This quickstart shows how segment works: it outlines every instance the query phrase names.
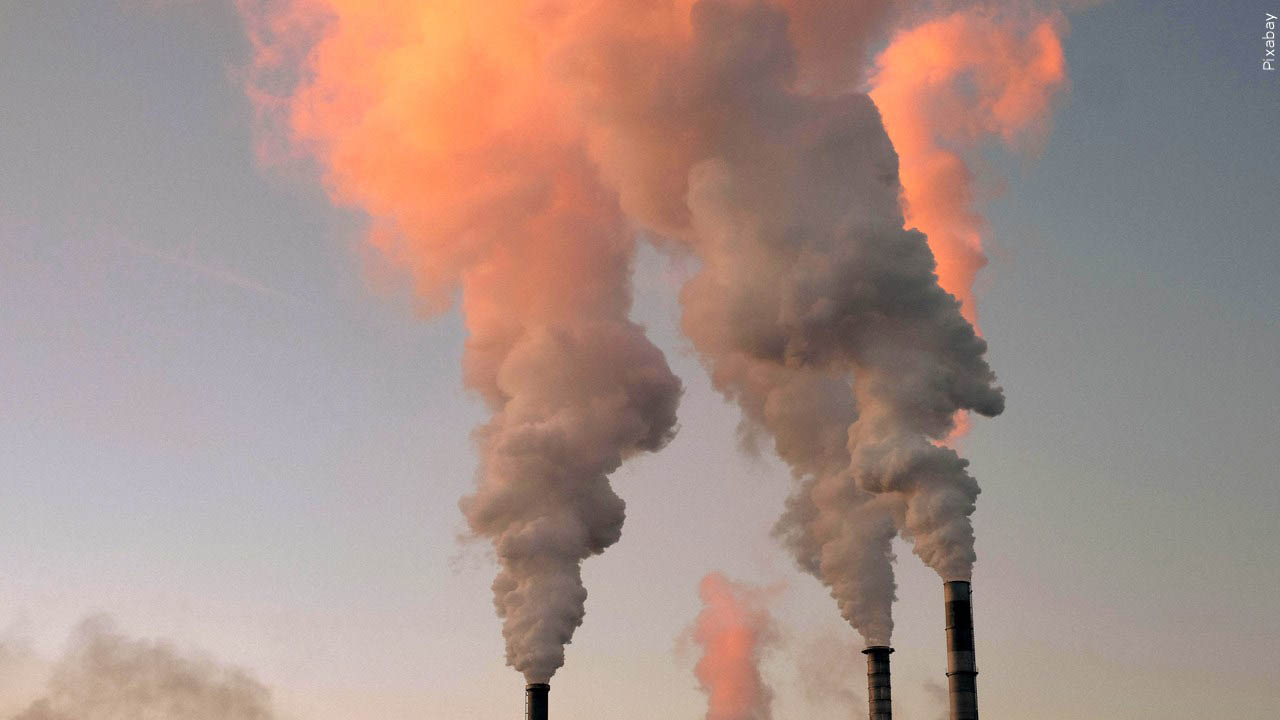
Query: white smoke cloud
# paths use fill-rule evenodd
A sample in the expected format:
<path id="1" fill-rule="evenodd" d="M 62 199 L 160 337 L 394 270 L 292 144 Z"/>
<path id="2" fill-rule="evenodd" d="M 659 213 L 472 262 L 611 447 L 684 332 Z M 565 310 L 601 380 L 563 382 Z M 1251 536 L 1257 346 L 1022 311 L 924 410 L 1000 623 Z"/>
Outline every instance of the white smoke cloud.
<path id="1" fill-rule="evenodd" d="M 680 386 L 659 352 L 628 319 L 635 226 L 700 259 L 701 268 L 682 291 L 683 325 L 721 393 L 739 403 L 748 424 L 770 435 L 798 484 L 776 531 L 802 567 L 826 583 L 847 620 L 871 643 L 889 641 L 895 587 L 890 540 L 900 533 L 944 579 L 968 578 L 974 560 L 971 515 L 978 490 L 961 457 L 942 445 L 960 411 L 998 415 L 1004 399 L 984 358 L 986 346 L 939 283 L 925 235 L 904 228 L 898 160 L 874 103 L 856 88 L 871 44 L 894 14 L 886 2 L 815 0 L 670 0 L 569 3 L 558 0 L 372 5 L 354 0 L 242 0 L 263 76 L 299 78 L 298 88 L 260 103 L 321 166 L 334 201 L 364 209 L 375 219 L 370 242 L 412 271 L 427 302 L 445 308 L 459 289 L 468 330 L 464 378 L 487 402 L 493 417 L 476 433 L 482 461 L 475 492 L 461 504 L 473 532 L 492 541 L 501 567 L 493 587 L 511 664 L 532 681 L 549 680 L 584 613 L 580 562 L 617 542 L 625 513 L 607 478 L 631 454 L 659 449 L 672 435 Z"/>
<path id="2" fill-rule="evenodd" d="M 569 63 L 583 87 L 596 156 L 629 211 L 649 227 L 691 250 L 704 264 L 682 293 L 684 325 L 720 391 L 740 405 L 749 421 L 773 435 L 777 451 L 800 480 L 777 531 L 803 568 L 827 583 L 846 617 L 870 643 L 888 642 L 894 589 L 890 540 L 899 532 L 911 540 L 916 553 L 945 578 L 968 578 L 974 557 L 970 517 L 978 490 L 961 457 L 941 444 L 961 409 L 994 416 L 1003 409 L 1003 397 L 984 358 L 985 343 L 961 314 L 958 301 L 939 287 L 933 257 L 923 234 L 903 229 L 896 155 L 871 99 L 858 92 L 807 93 L 800 89 L 806 61 L 825 56 L 821 48 L 798 51 L 792 3 L 738 0 L 701 0 L 689 6 L 687 33 L 657 44 L 646 33 L 653 21 L 611 28 L 612 37 L 586 42 L 583 53 L 612 48 L 605 61 Z"/>
<path id="3" fill-rule="evenodd" d="M 555 45 L 565 12 L 532 12 L 527 0 L 494 0 L 481 3 L 368 3 L 361 0 L 239 0 L 257 52 L 256 94 L 264 118 L 281 122 L 292 146 L 307 151 L 320 163 L 334 202 L 358 206 L 373 218 L 369 242 L 414 274 L 419 294 L 433 309 L 444 309 L 459 295 L 468 332 L 463 379 L 486 403 L 492 416 L 475 434 L 481 461 L 475 491 L 460 503 L 472 533 L 492 541 L 500 568 L 493 585 L 494 603 L 502 621 L 508 662 L 532 682 L 547 682 L 564 661 L 564 648 L 585 616 L 581 563 L 619 540 L 626 509 L 608 479 L 628 456 L 661 448 L 673 435 L 681 385 L 640 327 L 629 320 L 635 238 L 611 190 L 604 187 L 553 79 L 546 47 Z M 282 78 L 298 80 L 283 96 L 265 96 L 261 86 L 278 85 Z"/>

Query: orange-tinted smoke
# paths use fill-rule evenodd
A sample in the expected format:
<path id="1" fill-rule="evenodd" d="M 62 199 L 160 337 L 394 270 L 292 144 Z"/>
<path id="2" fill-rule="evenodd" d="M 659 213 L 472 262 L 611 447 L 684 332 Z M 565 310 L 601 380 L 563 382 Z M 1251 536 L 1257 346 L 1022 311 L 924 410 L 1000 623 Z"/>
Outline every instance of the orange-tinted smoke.
<path id="1" fill-rule="evenodd" d="M 906 223 L 926 233 L 936 261 L 940 285 L 960 300 L 964 316 L 976 325 L 977 314 L 974 281 L 987 260 L 983 250 L 984 219 L 975 207 L 975 176 L 971 160 L 984 141 L 994 138 L 1013 148 L 1042 138 L 1047 129 L 1052 100 L 1067 78 L 1061 38 L 1064 22 L 1056 16 L 1028 21 L 1003 17 L 981 9 L 969 9 L 927 22 L 898 34 L 876 60 L 871 93 L 898 154 Z"/>
<path id="2" fill-rule="evenodd" d="M 525 0 L 488 0 L 482 4 L 457 0 L 363 2 L 359 0 L 239 0 L 255 40 L 258 66 L 291 63 L 296 82 L 276 98 L 258 87 L 258 103 L 276 102 L 281 116 L 277 130 L 297 148 L 316 158 L 334 200 L 362 210 L 379 223 L 371 237 L 373 243 L 413 270 L 422 292 L 438 307 L 447 305 L 462 272 L 503 238 L 504 224 L 517 224 L 519 212 L 540 202 L 539 193 L 556 192 L 557 173 L 547 172 L 547 187 L 537 182 L 539 173 L 561 165 L 562 148 L 575 142 L 576 132 L 561 109 L 561 95 L 541 70 L 548 48 L 538 26 L 525 18 Z M 300 57 L 285 56 L 292 48 Z"/>
<path id="3" fill-rule="evenodd" d="M 704 606 L 696 620 L 693 632 L 694 640 L 702 647 L 702 655 L 695 668 L 695 675 L 708 700 L 707 720 L 767 720 L 771 718 L 772 693 L 762 677 L 760 665 L 763 654 L 774 639 L 774 630 L 770 614 L 764 604 L 766 591 L 731 581 L 719 573 L 709 573 L 700 582 L 700 595 Z"/>
<path id="4" fill-rule="evenodd" d="M 564 661 L 564 650 L 586 613 L 581 563 L 619 540 L 626 508 L 608 481 L 626 457 L 661 448 L 672 436 L 680 386 L 663 357 L 629 316 L 635 239 L 613 191 L 604 186 L 589 155 L 571 93 L 559 79 L 554 57 L 575 34 L 581 11 L 566 2 L 521 0 L 238 0 L 256 53 L 251 97 L 293 150 L 314 162 L 335 202 L 358 209 L 371 218 L 370 242 L 411 273 L 430 308 L 446 309 L 459 295 L 468 332 L 463 363 L 466 384 L 485 399 L 491 416 L 473 435 L 480 456 L 475 491 L 459 503 L 473 533 L 492 541 L 500 568 L 492 588 L 507 647 L 507 661 L 531 682 L 547 682 Z"/>

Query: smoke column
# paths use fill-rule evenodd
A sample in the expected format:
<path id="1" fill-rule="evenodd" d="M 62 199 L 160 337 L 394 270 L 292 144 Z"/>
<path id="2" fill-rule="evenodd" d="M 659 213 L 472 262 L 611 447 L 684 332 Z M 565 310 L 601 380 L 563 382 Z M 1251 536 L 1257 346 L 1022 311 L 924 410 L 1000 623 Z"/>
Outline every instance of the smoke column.
<path id="1" fill-rule="evenodd" d="M 763 592 L 729 580 L 719 573 L 710 573 L 701 580 L 699 591 L 704 606 L 694 623 L 693 638 L 702 649 L 702 655 L 695 668 L 695 675 L 708 700 L 707 720 L 771 720 L 772 694 L 761 674 L 759 666 L 763 654 L 776 637 L 770 614 L 765 606 Z"/>
<path id="2" fill-rule="evenodd" d="M 1065 61 L 1059 33 L 1065 23 L 1059 16 L 1017 22 L 983 9 L 968 9 L 925 22 L 898 34 L 877 59 L 871 93 L 899 156 L 907 226 L 917 227 L 928 236 L 941 287 L 961 300 L 965 317 L 976 324 L 975 276 L 988 262 L 982 248 L 983 217 L 975 210 L 974 172 L 966 158 L 984 140 L 994 137 L 1012 148 L 1025 141 L 1036 142 L 1046 133 L 1052 98 L 1065 82 Z"/>
<path id="3" fill-rule="evenodd" d="M 660 449 L 673 435 L 680 384 L 641 328 L 628 320 L 633 239 L 613 192 L 602 186 L 585 149 L 581 128 L 548 63 L 571 18 L 547 5 L 543 13 L 524 0 L 366 3 L 362 0 L 302 0 L 240 3 L 256 52 L 253 94 L 266 118 L 319 164 L 332 199 L 372 217 L 371 243 L 413 273 L 422 296 L 433 309 L 444 309 L 459 292 L 468 332 L 464 362 L 464 381 L 486 401 L 492 417 L 474 433 L 481 459 L 476 490 L 460 504 L 473 533 L 491 540 L 501 567 L 492 587 L 507 646 L 507 661 L 532 683 L 545 683 L 564 662 L 564 647 L 583 620 L 585 597 L 580 563 L 618 541 L 625 513 L 607 478 L 630 454 Z M 270 86 L 282 75 L 296 82 L 284 92 Z"/>
<path id="4" fill-rule="evenodd" d="M 88 619 L 77 628 L 63 657 L 55 665 L 45 693 L 13 720 L 115 720 L 155 718 L 178 720 L 271 720 L 275 717 L 268 690 L 241 669 L 221 666 L 206 659 L 186 656 L 164 643 L 131 639 L 117 632 L 109 621 L 102 617 Z"/>
<path id="5" fill-rule="evenodd" d="M 934 179 L 927 172 L 993 129 L 1007 139 L 1042 115 L 1061 57 L 1052 25 L 1036 25 L 1029 41 L 992 15 L 967 10 L 898 37 L 876 65 L 876 100 L 855 90 L 865 75 L 861 56 L 895 20 L 887 2 L 772 0 L 515 0 L 363 3 L 356 0 L 241 0 L 257 53 L 255 96 L 265 119 L 319 164 L 334 201 L 368 212 L 375 224 L 370 242 L 413 272 L 429 305 L 443 309 L 459 290 L 469 331 L 465 379 L 489 404 L 493 418 L 476 432 L 482 458 L 477 491 L 462 503 L 471 529 L 494 543 L 501 567 L 493 588 L 511 663 L 533 683 L 549 679 L 584 612 L 580 562 L 617 541 L 625 509 L 606 478 L 629 454 L 660 448 L 671 436 L 679 384 L 628 314 L 633 227 L 702 263 L 682 292 L 683 325 L 720 392 L 741 406 L 746 433 L 769 436 L 798 481 L 776 531 L 803 569 L 826 583 L 846 619 L 873 645 L 889 644 L 894 594 L 892 538 L 900 534 L 944 580 L 969 579 L 975 557 L 970 519 L 979 489 L 962 457 L 943 444 L 965 411 L 997 416 L 1005 403 L 973 324 L 970 285 L 979 263 L 968 168 Z M 1036 79 L 1024 84 L 1016 68 L 1033 60 Z M 886 121 L 903 146 L 902 177 Z M 294 82 L 286 93 L 269 92 L 281 74 Z M 919 123 L 909 115 L 918 100 L 927 112 Z M 959 199 L 934 197 L 950 187 Z"/>
<path id="6" fill-rule="evenodd" d="M 583 90 L 594 154 L 631 215 L 702 260 L 701 270 L 682 291 L 684 326 L 721 392 L 741 405 L 748 427 L 767 432 L 800 481 L 776 530 L 803 568 L 828 585 L 843 614 L 871 645 L 889 643 L 894 585 L 890 541 L 899 532 L 912 540 L 915 552 L 945 577 L 969 577 L 974 556 L 970 517 L 979 491 L 962 458 L 941 443 L 961 409 L 995 416 L 1004 401 L 984 358 L 985 344 L 961 313 L 959 302 L 938 285 L 933 256 L 923 233 L 904 229 L 896 155 L 870 97 L 854 92 L 809 93 L 799 89 L 806 57 L 822 57 L 821 48 L 796 48 L 807 37 L 788 21 L 802 3 L 702 0 L 685 7 L 677 3 L 603 27 L 604 39 L 587 37 L 575 80 Z M 851 26 L 841 29 L 856 37 L 865 29 Z"/>
<path id="7" fill-rule="evenodd" d="M 892 630 L 892 538 L 900 533 L 943 579 L 968 579 L 975 559 L 971 522 L 979 489 L 962 457 L 944 445 L 968 411 L 994 417 L 1004 405 L 974 325 L 972 281 L 983 259 L 969 171 L 960 154 L 993 133 L 1008 144 L 1043 127 L 1052 94 L 1064 81 L 1057 18 L 1020 22 L 975 8 L 934 20 L 913 10 L 914 29 L 898 35 L 875 65 L 873 98 L 849 90 L 861 80 L 860 49 L 895 19 L 884 2 L 705 0 L 691 3 L 640 3 L 647 10 L 617 10 L 626 20 L 591 24 L 573 78 L 581 86 L 593 152 L 629 214 L 702 260 L 704 266 L 683 291 L 684 325 L 721 392 L 740 405 L 747 431 L 767 433 L 800 482 L 776 530 L 803 568 L 827 584 L 845 616 L 871 645 L 887 644 Z M 928 240 L 913 225 L 939 236 Z"/>

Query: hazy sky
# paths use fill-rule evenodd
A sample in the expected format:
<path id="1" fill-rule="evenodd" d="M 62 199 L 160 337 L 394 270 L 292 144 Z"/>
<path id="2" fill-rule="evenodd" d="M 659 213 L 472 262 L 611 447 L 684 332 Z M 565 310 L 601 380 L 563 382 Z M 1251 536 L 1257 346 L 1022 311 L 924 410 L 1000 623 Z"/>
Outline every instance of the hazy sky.
<path id="1" fill-rule="evenodd" d="M 249 50 L 227 2 L 0 0 L 0 621 L 4 642 L 52 658 L 79 617 L 101 610 L 132 635 L 169 638 L 245 668 L 271 687 L 285 717 L 303 719 L 513 718 L 522 711 L 522 678 L 506 666 L 489 586 L 494 570 L 485 544 L 461 544 L 457 499 L 471 488 L 474 458 L 467 435 L 484 413 L 459 383 L 462 330 L 455 314 L 428 320 L 417 312 L 408 281 L 361 248 L 363 218 L 333 209 L 311 177 L 263 169 L 253 158 L 252 113 L 238 78 Z M 989 202 L 991 264 L 979 282 L 982 328 L 1010 403 L 1002 418 L 977 421 L 964 447 L 984 488 L 975 517 L 979 558 L 974 580 L 981 707 L 990 717 L 1071 718 L 1273 718 L 1280 703 L 1280 217 L 1280 74 L 1260 70 L 1265 2 L 1115 2 L 1073 15 L 1066 50 L 1072 79 L 1043 152 L 1034 159 L 991 156 L 1007 187 Z M 713 568 L 750 582 L 787 584 L 774 607 L 786 638 L 765 669 L 777 691 L 776 718 L 846 718 L 848 709 L 809 705 L 798 681 L 798 660 L 824 635 L 858 642 L 816 580 L 800 573 L 768 534 L 788 489 L 787 473 L 774 458 L 745 459 L 736 448 L 736 410 L 714 393 L 678 328 L 674 292 L 691 270 L 646 249 L 637 268 L 637 314 L 686 385 L 679 437 L 663 452 L 631 462 L 614 479 L 629 511 L 621 543 L 586 564 L 587 616 L 555 681 L 551 704 L 557 718 L 699 718 L 705 706 L 678 638 L 698 612 L 697 579 Z M 903 545 L 900 549 L 894 695 L 901 718 L 936 719 L 945 664 L 940 582 Z M 23 672 L 0 672 L 0 714 L 30 698 Z"/>

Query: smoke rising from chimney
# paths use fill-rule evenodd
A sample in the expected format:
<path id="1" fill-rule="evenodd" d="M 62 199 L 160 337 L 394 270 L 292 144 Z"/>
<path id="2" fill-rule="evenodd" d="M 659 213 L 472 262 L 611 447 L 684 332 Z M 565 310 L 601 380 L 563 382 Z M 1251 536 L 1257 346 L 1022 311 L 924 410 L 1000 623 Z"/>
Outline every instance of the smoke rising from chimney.
<path id="1" fill-rule="evenodd" d="M 1038 120 L 1061 75 L 1054 25 L 1037 25 L 1027 42 L 996 16 L 969 11 L 899 36 L 877 62 L 873 97 L 853 90 L 864 78 L 863 56 L 894 17 L 888 2 L 820 0 L 649 0 L 644 2 L 520 0 L 364 3 L 357 0 L 240 0 L 256 48 L 259 108 L 318 163 L 333 200 L 371 215 L 371 243 L 414 273 L 423 298 L 441 310 L 459 293 L 468 329 L 464 379 L 488 404 L 493 417 L 475 433 L 482 461 L 475 492 L 461 503 L 472 531 L 493 541 L 501 567 L 493 588 L 511 663 L 532 683 L 553 675 L 585 611 L 580 562 L 618 541 L 625 510 L 607 478 L 631 454 L 659 449 L 672 435 L 680 386 L 658 351 L 628 318 L 635 227 L 702 262 L 682 292 L 683 325 L 719 391 L 740 406 L 746 428 L 768 434 L 797 483 L 775 531 L 803 569 L 820 579 L 869 645 L 889 644 L 895 588 L 891 539 L 900 534 L 943 579 L 969 579 L 975 559 L 971 521 L 979 488 L 957 451 L 943 445 L 965 412 L 999 415 L 1005 403 L 971 319 L 974 235 L 967 169 L 936 180 L 926 172 L 937 158 L 993 129 L 1008 139 Z M 266 92 L 283 67 L 297 82 L 282 94 Z M 943 111 L 955 106 L 960 128 L 942 130 Z M 979 92 L 971 107 L 960 89 L 973 77 Z M 929 81 L 935 56 L 945 70 L 940 88 Z M 1024 60 L 1036 67 L 1027 83 L 1013 69 Z M 916 101 L 929 112 L 922 122 L 909 115 Z M 903 137 L 902 170 L 891 138 Z M 939 195 L 954 180 L 958 199 Z"/>
<path id="2" fill-rule="evenodd" d="M 525 0 L 367 3 L 355 0 L 298 0 L 274 2 L 241 1 L 255 43 L 257 77 L 264 85 L 280 74 L 296 76 L 298 84 L 274 96 L 260 85 L 254 94 L 268 115 L 282 120 L 287 138 L 318 160 L 333 200 L 368 212 L 374 224 L 369 241 L 413 273 L 421 294 L 433 308 L 445 309 L 458 291 L 469 335 L 464 356 L 464 379 L 487 403 L 492 417 L 474 433 L 480 456 L 476 491 L 460 503 L 471 531 L 492 541 L 501 568 L 492 586 L 507 645 L 507 661 L 531 682 L 546 682 L 564 662 L 564 648 L 583 619 L 585 598 L 580 563 L 617 542 L 626 513 L 607 478 L 629 455 L 661 448 L 673 435 L 680 384 L 639 326 L 628 320 L 634 240 L 612 192 L 601 186 L 564 93 L 548 65 L 564 20 L 555 13 L 529 13 Z M 292 60 L 301 64 L 290 73 L 279 66 Z"/>
<path id="3" fill-rule="evenodd" d="M 889 642 L 894 587 L 890 539 L 900 533 L 943 579 L 968 579 L 975 557 L 970 517 L 979 491 L 962 457 L 944 445 L 970 411 L 993 417 L 1004 405 L 974 325 L 972 280 L 983 263 L 971 179 L 962 155 L 991 134 L 1010 144 L 1043 133 L 1051 98 L 1064 81 L 1059 17 L 1011 17 L 978 6 L 934 19 L 927 8 L 908 13 L 913 29 L 899 34 L 877 61 L 872 98 L 847 90 L 861 81 L 858 51 L 842 54 L 822 38 L 840 37 L 855 49 L 896 18 L 883 2 L 833 4 L 816 0 L 701 2 L 644 4 L 623 22 L 593 24 L 581 54 L 593 62 L 566 63 L 582 90 L 594 154 L 631 216 L 701 258 L 704 267 L 683 291 L 684 325 L 721 392 L 741 405 L 747 425 L 768 432 L 800 482 L 777 529 L 803 568 L 828 584 L 846 616 L 872 645 Z M 902 138 L 904 188 L 892 139 Z M 936 241 L 904 227 L 913 224 L 939 235 Z M 808 79 L 829 72 L 830 84 L 820 86 Z"/>
<path id="4" fill-rule="evenodd" d="M 685 326 L 719 390 L 741 406 L 747 422 L 766 430 L 801 482 L 777 529 L 801 566 L 827 583 L 845 615 L 872 645 L 889 641 L 894 587 L 890 539 L 899 532 L 912 539 L 916 552 L 945 577 L 968 577 L 974 557 L 969 519 L 978 490 L 962 458 L 938 443 L 948 436 L 959 409 L 995 416 L 1004 400 L 984 359 L 985 343 L 960 313 L 960 303 L 938 286 L 933 257 L 923 234 L 903 229 L 896 156 L 873 103 L 863 93 L 805 94 L 795 90 L 805 54 L 797 52 L 786 6 L 765 2 L 702 0 L 691 5 L 685 23 L 657 11 L 604 27 L 607 39 L 588 39 L 573 77 L 583 92 L 594 152 L 628 212 L 649 227 L 690 248 L 704 264 L 682 293 Z M 604 58 L 587 54 L 600 47 L 612 48 Z"/>

